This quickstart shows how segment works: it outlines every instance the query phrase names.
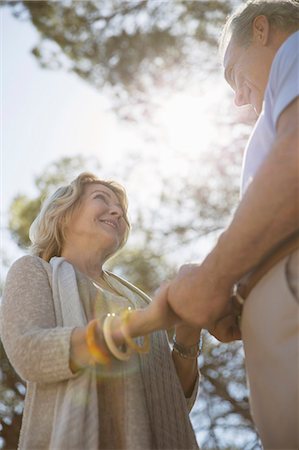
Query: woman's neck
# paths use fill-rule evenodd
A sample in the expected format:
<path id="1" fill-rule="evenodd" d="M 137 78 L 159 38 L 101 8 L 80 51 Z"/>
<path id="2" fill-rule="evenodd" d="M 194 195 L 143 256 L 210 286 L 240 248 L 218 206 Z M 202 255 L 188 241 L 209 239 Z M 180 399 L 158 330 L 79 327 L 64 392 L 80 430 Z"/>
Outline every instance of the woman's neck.
<path id="1" fill-rule="evenodd" d="M 102 273 L 102 267 L 107 257 L 103 255 L 103 252 L 95 250 L 87 252 L 80 252 L 76 249 L 72 248 L 66 248 L 62 250 L 61 256 L 63 257 L 69 262 L 77 268 L 78 270 L 94 280 L 98 280 Z"/>

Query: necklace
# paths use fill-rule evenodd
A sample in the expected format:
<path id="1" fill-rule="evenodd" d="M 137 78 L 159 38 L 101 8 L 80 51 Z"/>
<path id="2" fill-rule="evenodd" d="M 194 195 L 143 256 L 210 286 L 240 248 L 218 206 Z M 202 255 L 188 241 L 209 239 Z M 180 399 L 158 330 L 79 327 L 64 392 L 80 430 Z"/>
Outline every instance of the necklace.
<path id="1" fill-rule="evenodd" d="M 136 306 L 134 300 L 130 298 L 130 295 L 120 289 L 118 289 L 110 282 L 108 274 L 107 274 L 103 271 L 99 278 L 97 280 L 93 278 L 89 277 L 90 280 L 94 286 L 98 289 L 105 290 L 114 295 L 121 298 L 126 300 L 128 302 L 132 309 L 136 309 Z"/>
<path id="2" fill-rule="evenodd" d="M 91 280 L 95 287 L 100 288 L 108 291 L 114 294 L 121 296 L 122 294 L 119 292 L 108 282 L 101 277 L 101 281 L 92 279 Z"/>

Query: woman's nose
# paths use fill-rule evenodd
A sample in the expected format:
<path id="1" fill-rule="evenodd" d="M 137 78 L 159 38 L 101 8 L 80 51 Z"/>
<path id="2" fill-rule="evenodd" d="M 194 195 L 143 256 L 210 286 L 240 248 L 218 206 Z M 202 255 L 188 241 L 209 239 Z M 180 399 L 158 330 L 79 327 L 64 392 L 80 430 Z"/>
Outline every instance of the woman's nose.
<path id="1" fill-rule="evenodd" d="M 119 218 L 123 216 L 123 211 L 121 207 L 117 205 L 112 205 L 110 208 L 110 214 L 114 216 Z"/>

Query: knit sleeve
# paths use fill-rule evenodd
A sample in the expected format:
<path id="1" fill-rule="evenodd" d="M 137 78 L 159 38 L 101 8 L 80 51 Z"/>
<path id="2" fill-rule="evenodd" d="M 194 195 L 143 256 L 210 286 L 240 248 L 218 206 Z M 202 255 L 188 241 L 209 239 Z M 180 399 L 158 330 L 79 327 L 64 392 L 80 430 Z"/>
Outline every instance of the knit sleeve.
<path id="1" fill-rule="evenodd" d="M 68 379 L 75 376 L 71 371 L 69 366 L 70 344 L 70 338 L 74 327 L 56 327 L 56 323 L 53 303 L 52 292 L 47 273 L 40 259 L 32 256 L 25 256 L 16 261 L 9 270 L 6 281 L 1 305 L 0 324 L 1 339 L 8 357 L 15 370 L 24 380 L 41 383 L 50 383 Z"/>

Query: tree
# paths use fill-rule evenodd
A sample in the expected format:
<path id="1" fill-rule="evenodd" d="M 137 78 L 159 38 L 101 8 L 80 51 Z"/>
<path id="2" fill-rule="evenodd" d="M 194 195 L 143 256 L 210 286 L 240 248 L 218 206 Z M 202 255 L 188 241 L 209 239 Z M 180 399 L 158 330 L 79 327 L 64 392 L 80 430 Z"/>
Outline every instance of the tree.
<path id="1" fill-rule="evenodd" d="M 175 2 L 171 0 L 91 0 L 87 1 L 61 0 L 57 2 L 49 1 L 8 1 L 1 2 L 11 7 L 14 15 L 21 20 L 29 20 L 39 33 L 39 39 L 32 51 L 41 67 L 54 70 L 61 69 L 74 73 L 98 89 L 112 91 L 116 109 L 124 118 L 131 118 L 130 107 L 132 102 L 139 112 L 148 112 L 148 106 L 151 102 L 150 95 L 154 89 L 182 89 L 193 74 L 202 81 L 202 72 L 210 73 L 218 65 L 216 48 L 221 26 L 236 3 L 234 0 L 182 0 Z M 211 58 L 211 48 L 216 54 Z"/>
<path id="2" fill-rule="evenodd" d="M 244 366 L 244 358 L 242 346 L 239 342 L 227 344 L 216 343 L 212 337 L 205 333 L 203 350 L 204 356 L 199 358 L 202 378 L 199 401 L 191 416 L 193 425 L 197 433 L 202 436 L 201 444 L 202 448 L 209 449 L 239 448 L 243 450 L 256 450 L 262 448 L 259 439 L 253 425 L 248 406 L 248 392 L 246 386 Z"/>
<path id="3" fill-rule="evenodd" d="M 8 360 L 1 341 L 0 342 L 0 381 L 1 379 L 0 388 L 0 436 L 4 441 L 5 445 L 5 449 L 11 450 L 17 448 L 18 439 L 21 423 L 25 390 L 24 382 L 17 375 Z M 2 443 L 0 438 L 0 448 L 2 448 Z"/>
<path id="4" fill-rule="evenodd" d="M 8 360 L 1 341 L 0 339 L 0 448 L 2 448 L 1 438 L 5 441 L 7 450 L 17 448 L 18 438 L 18 434 L 21 424 L 25 388 L 22 380 L 17 375 Z M 0 261 L 1 265 L 0 280 L 0 305 L 3 290 L 4 280 L 2 272 L 2 269 L 9 267 L 9 260 L 6 254 L 2 252 Z"/>
<path id="5" fill-rule="evenodd" d="M 43 173 L 35 178 L 34 183 L 38 193 L 36 197 L 32 199 L 23 194 L 17 195 L 11 203 L 9 214 L 9 227 L 12 237 L 20 247 L 24 249 L 30 245 L 29 230 L 31 224 L 38 213 L 42 203 L 49 194 L 58 186 L 74 178 L 74 174 L 84 170 L 84 167 L 92 166 L 95 169 L 99 168 L 99 163 L 95 160 L 91 158 L 87 159 L 80 156 L 74 156 L 73 158 L 69 157 L 62 158 L 62 159 L 49 165 Z"/>
<path id="6" fill-rule="evenodd" d="M 144 77 L 152 77 L 154 81 L 162 77 L 165 70 L 175 66 L 179 63 L 183 66 L 197 49 L 193 48 L 204 43 L 216 46 L 220 26 L 231 11 L 233 2 L 221 0 L 182 1 L 176 2 L 161 0 L 108 0 L 72 1 L 62 0 L 58 2 L 44 1 L 15 1 L 3 2 L 13 8 L 14 15 L 21 19 L 30 20 L 40 34 L 40 42 L 31 50 L 43 67 L 56 69 L 60 67 L 73 71 L 96 87 L 101 88 L 107 83 L 113 86 L 124 86 L 129 89 L 143 89 L 146 83 Z"/>

